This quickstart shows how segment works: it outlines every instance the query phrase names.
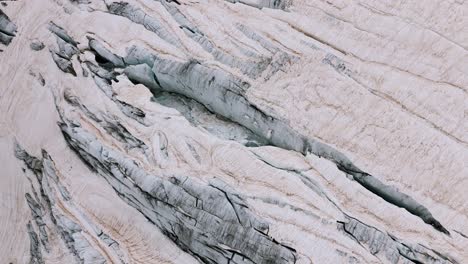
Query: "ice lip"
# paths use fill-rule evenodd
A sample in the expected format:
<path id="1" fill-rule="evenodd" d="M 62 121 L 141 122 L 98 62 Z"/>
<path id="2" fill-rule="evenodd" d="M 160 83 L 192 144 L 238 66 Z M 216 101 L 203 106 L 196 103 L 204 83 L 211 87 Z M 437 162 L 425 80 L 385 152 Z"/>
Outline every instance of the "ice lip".
<path id="1" fill-rule="evenodd" d="M 441 225 L 432 215 L 428 209 L 419 203 L 411 197 L 397 190 L 395 187 L 384 184 L 377 179 L 371 175 L 366 173 L 348 169 L 348 168 L 338 164 L 338 168 L 342 171 L 350 175 L 352 175 L 354 180 L 355 180 L 365 188 L 383 199 L 388 202 L 392 204 L 405 209 L 412 214 L 417 216 L 421 218 L 424 222 L 432 226 L 437 230 L 450 236 L 450 232 Z"/>
<path id="2" fill-rule="evenodd" d="M 4 44 L 5 45 L 9 45 L 13 39 L 16 35 L 17 27 L 10 19 L 1 9 L 0 11 L 0 43 Z"/>
<path id="3" fill-rule="evenodd" d="M 76 47 L 77 47 L 78 43 L 61 27 L 50 21 L 48 29 L 53 33 L 66 42 Z"/>
<path id="4" fill-rule="evenodd" d="M 58 47 L 58 51 L 50 49 L 51 56 L 54 61 L 59 69 L 64 72 L 72 74 L 73 76 L 77 76 L 76 72 L 74 68 L 71 60 L 72 56 L 78 54 L 79 52 L 77 45 L 78 44 L 65 30 L 54 23 L 50 22 L 48 27 L 49 31 L 56 35 L 56 39 Z"/>
<path id="5" fill-rule="evenodd" d="M 98 55 L 104 60 L 112 64 L 113 67 L 124 67 L 124 63 L 123 59 L 119 56 L 114 54 L 107 49 L 98 41 L 90 37 L 88 37 L 89 41 L 89 47 Z"/>

